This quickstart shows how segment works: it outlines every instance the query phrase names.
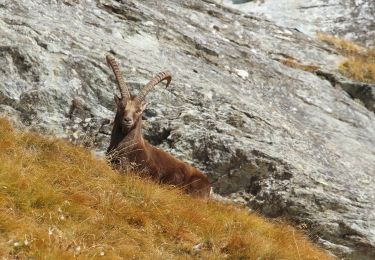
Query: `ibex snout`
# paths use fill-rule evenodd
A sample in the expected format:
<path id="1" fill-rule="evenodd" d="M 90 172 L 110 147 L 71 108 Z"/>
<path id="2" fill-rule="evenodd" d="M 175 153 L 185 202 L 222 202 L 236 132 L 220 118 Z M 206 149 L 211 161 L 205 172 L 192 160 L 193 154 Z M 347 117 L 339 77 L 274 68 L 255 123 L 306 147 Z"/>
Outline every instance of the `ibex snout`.
<path id="1" fill-rule="evenodd" d="M 133 126 L 134 121 L 133 120 L 131 117 L 124 117 L 123 119 L 123 123 L 126 127 L 130 127 Z"/>

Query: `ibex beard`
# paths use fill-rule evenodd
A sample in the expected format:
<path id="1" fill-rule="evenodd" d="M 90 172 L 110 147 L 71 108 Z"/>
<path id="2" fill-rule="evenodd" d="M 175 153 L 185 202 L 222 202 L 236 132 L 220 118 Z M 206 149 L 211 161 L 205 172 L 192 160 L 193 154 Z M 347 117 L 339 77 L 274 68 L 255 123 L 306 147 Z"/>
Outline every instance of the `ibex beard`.
<path id="1" fill-rule="evenodd" d="M 172 80 L 171 73 L 167 71 L 159 73 L 148 82 L 141 90 L 137 96 L 132 96 L 122 76 L 118 65 L 112 56 L 108 55 L 106 58 L 109 65 L 113 70 L 121 96 L 119 97 L 115 95 L 115 101 L 117 109 L 112 132 L 110 144 L 107 150 L 107 156 L 113 167 L 118 170 L 125 173 L 131 164 L 140 175 L 150 178 L 154 181 L 175 186 L 196 197 L 205 198 L 210 196 L 211 186 L 207 178 L 201 171 L 163 151 L 149 144 L 142 136 L 142 114 L 148 104 L 144 102 L 145 96 L 158 84 L 163 81 L 167 81 L 167 88 Z"/>

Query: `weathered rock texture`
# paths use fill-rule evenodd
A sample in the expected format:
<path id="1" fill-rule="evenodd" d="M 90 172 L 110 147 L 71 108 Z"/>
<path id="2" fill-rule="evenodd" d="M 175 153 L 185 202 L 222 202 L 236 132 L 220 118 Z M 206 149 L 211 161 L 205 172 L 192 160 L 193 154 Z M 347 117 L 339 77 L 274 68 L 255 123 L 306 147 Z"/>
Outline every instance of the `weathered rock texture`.
<path id="1" fill-rule="evenodd" d="M 375 47 L 375 1 L 371 0 L 312 0 L 308 1 L 280 0 L 276 1 L 272 0 L 223 0 L 215 0 L 248 13 L 262 15 L 279 25 L 297 29 L 307 34 L 313 35 L 318 31 L 337 35 L 344 38 L 359 42 L 368 47 Z"/>
<path id="2" fill-rule="evenodd" d="M 0 8 L 0 111 L 12 118 L 17 125 L 60 136 L 95 147 L 97 151 L 103 151 L 108 146 L 110 127 L 107 120 L 113 116 L 114 77 L 105 62 L 105 54 L 112 51 L 120 62 L 129 85 L 136 90 L 157 72 L 168 69 L 175 74 L 169 91 L 161 86 L 147 97 L 151 104 L 145 115 L 145 136 L 153 143 L 198 167 L 208 174 L 218 194 L 241 197 L 249 207 L 271 217 L 285 217 L 308 228 L 319 242 L 336 254 L 357 259 L 373 259 L 375 255 L 375 145 L 375 115 L 359 102 L 355 101 L 344 91 L 327 80 L 327 75 L 333 75 L 336 62 L 342 58 L 328 47 L 294 30 L 284 29 L 264 20 L 200 0 L 180 1 L 119 1 L 107 0 L 89 1 L 1 0 Z M 303 64 L 316 66 L 325 76 L 287 67 L 278 62 L 284 58 L 293 59 Z"/>

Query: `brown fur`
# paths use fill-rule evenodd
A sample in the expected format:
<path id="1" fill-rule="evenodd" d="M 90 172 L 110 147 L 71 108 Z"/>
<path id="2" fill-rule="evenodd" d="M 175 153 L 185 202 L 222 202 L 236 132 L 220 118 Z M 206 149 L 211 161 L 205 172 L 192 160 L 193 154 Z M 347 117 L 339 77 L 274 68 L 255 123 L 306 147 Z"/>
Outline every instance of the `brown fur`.
<path id="1" fill-rule="evenodd" d="M 117 107 L 117 111 L 112 132 L 110 145 L 107 151 L 107 155 L 110 160 L 113 167 L 123 172 L 127 171 L 128 167 L 133 164 L 137 172 L 140 172 L 142 176 L 148 177 L 158 182 L 176 186 L 181 188 L 186 192 L 196 197 L 205 198 L 209 197 L 211 188 L 210 184 L 206 176 L 197 169 L 175 158 L 171 155 L 151 145 L 143 139 L 141 131 L 142 123 L 142 114 L 147 104 L 141 102 L 137 102 L 136 97 L 133 96 L 127 99 L 115 97 Z"/>

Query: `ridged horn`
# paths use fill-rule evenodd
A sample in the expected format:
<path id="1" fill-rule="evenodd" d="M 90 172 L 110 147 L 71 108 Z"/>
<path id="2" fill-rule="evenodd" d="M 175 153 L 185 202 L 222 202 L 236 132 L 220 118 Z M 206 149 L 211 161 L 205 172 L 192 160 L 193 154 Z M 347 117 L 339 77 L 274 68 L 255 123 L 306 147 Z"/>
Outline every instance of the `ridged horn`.
<path id="1" fill-rule="evenodd" d="M 166 87 L 168 87 L 171 81 L 172 77 L 171 73 L 168 71 L 164 71 L 166 72 L 161 72 L 159 73 L 150 80 L 142 89 L 138 95 L 136 99 L 139 102 L 143 101 L 143 100 L 147 94 L 149 92 L 158 84 L 162 81 L 167 80 Z"/>
<path id="2" fill-rule="evenodd" d="M 121 74 L 120 68 L 115 60 L 111 55 L 107 55 L 106 58 L 107 62 L 112 69 L 116 78 L 118 88 L 121 94 L 121 98 L 130 98 L 131 95 L 130 94 L 129 89 L 124 80 Z"/>

